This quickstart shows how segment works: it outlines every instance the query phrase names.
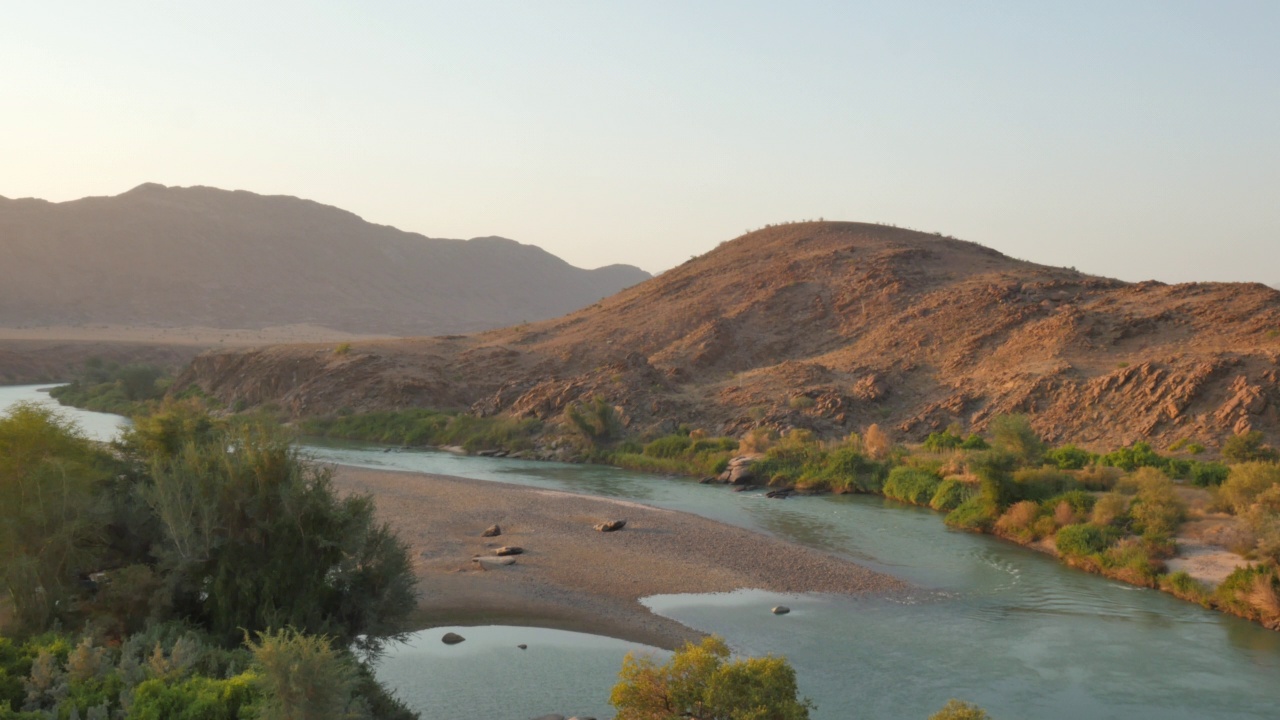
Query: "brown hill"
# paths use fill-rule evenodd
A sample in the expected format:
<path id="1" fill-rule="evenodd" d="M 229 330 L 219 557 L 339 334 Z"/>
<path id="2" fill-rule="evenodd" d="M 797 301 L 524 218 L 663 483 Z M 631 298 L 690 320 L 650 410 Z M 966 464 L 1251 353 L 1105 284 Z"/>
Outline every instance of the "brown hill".
<path id="1" fill-rule="evenodd" d="M 469 336 L 358 344 L 345 356 L 319 346 L 291 346 L 201 355 L 183 377 L 227 401 L 276 402 L 296 415 L 415 406 L 470 407 L 480 413 L 559 418 L 567 403 L 599 395 L 621 407 L 634 431 L 655 431 L 683 422 L 715 432 L 740 433 L 756 426 L 805 427 L 831 437 L 876 423 L 915 438 L 956 421 L 979 430 L 997 413 L 1026 412 L 1048 438 L 1108 447 L 1146 437 L 1161 442 L 1188 436 L 1211 442 L 1230 432 L 1256 427 L 1275 439 L 1280 419 L 1276 382 L 1280 359 L 1280 292 L 1259 284 L 1132 284 L 1012 259 L 974 243 L 877 225 L 826 222 L 783 225 L 748 234 L 639 285 L 563 318 Z"/>
<path id="2" fill-rule="evenodd" d="M 176 189 L 148 183 L 116 197 L 93 197 L 64 203 L 0 198 L 0 327 L 111 325 L 256 329 L 284 325 L 315 325 L 342 331 L 390 335 L 414 335 L 472 331 L 562 315 L 650 277 L 630 265 L 581 270 L 536 247 L 493 236 L 466 241 L 433 239 L 370 223 L 347 211 L 296 198 L 196 187 Z"/>

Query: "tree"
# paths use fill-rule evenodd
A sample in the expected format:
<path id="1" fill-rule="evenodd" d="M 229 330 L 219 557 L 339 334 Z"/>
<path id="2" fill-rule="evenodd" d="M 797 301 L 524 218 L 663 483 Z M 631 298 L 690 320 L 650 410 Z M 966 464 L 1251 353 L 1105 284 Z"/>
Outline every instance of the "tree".
<path id="1" fill-rule="evenodd" d="M 176 418 L 155 417 L 127 441 L 149 468 L 139 491 L 158 521 L 160 537 L 152 550 L 173 586 L 175 607 L 227 642 L 251 632 L 291 626 L 307 634 L 327 634 L 339 642 L 377 653 L 386 639 L 400 634 L 400 622 L 414 606 L 414 577 L 405 544 L 375 518 L 372 498 L 354 495 L 339 498 L 332 486 L 330 471 L 304 461 L 280 428 L 259 421 L 226 426 L 185 416 Z"/>
<path id="2" fill-rule="evenodd" d="M 1221 453 L 1224 459 L 1232 463 L 1239 463 L 1255 461 L 1274 461 L 1278 458 L 1276 451 L 1270 447 L 1263 444 L 1263 434 L 1259 431 L 1251 431 L 1234 435 L 1226 440 L 1222 447 Z"/>
<path id="3" fill-rule="evenodd" d="M 1023 465 L 1038 465 L 1045 454 L 1045 445 L 1033 428 L 1028 417 L 1021 414 L 998 415 L 991 423 L 992 444 L 995 448 L 1013 456 Z"/>
<path id="4" fill-rule="evenodd" d="M 795 672 L 784 658 L 770 656 L 730 660 L 730 651 L 722 639 L 713 636 L 705 639 L 698 646 L 687 642 L 666 665 L 657 665 L 651 657 L 628 654 L 624 660 L 619 682 L 612 690 L 610 702 L 617 710 L 616 720 L 806 720 L 813 705 L 809 699 L 798 699 Z"/>
<path id="5" fill-rule="evenodd" d="M 107 515 L 98 499 L 98 490 L 109 476 L 110 458 L 82 436 L 75 425 L 50 410 L 34 404 L 19 404 L 0 418 L 0 590 L 12 606 L 19 625 L 28 630 L 41 631 L 75 591 L 79 575 L 91 568 L 103 549 Z"/>
<path id="6" fill-rule="evenodd" d="M 623 429 L 622 423 L 615 408 L 603 397 L 596 396 L 588 403 L 572 403 L 565 411 L 566 418 L 572 427 L 580 433 L 587 441 L 596 446 L 605 445 L 620 437 Z"/>

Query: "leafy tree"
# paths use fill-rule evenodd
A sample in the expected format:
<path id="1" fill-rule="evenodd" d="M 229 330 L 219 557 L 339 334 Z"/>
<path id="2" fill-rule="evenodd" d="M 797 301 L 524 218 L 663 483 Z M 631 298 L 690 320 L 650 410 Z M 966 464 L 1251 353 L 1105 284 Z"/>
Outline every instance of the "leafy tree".
<path id="1" fill-rule="evenodd" d="M 571 426 L 593 445 L 605 445 L 619 438 L 622 434 L 622 422 L 613 406 L 603 397 L 596 396 L 588 404 L 574 403 L 566 407 L 565 416 Z"/>
<path id="2" fill-rule="evenodd" d="M 1278 456 L 1276 451 L 1272 448 L 1263 444 L 1263 434 L 1259 431 L 1252 431 L 1234 435 L 1224 442 L 1221 452 L 1224 459 L 1232 463 L 1239 463 L 1255 461 L 1276 461 Z"/>
<path id="3" fill-rule="evenodd" d="M 414 606 L 413 576 L 405 546 L 386 525 L 375 522 L 373 500 L 366 496 L 338 497 L 331 485 L 331 472 L 303 461 L 281 430 L 258 421 L 217 430 L 189 418 L 182 425 L 192 433 L 153 444 L 161 453 L 150 457 L 149 479 L 140 490 L 159 522 L 162 537 L 155 551 L 175 590 L 175 605 L 229 643 L 243 632 L 290 626 L 311 634 L 325 634 L 375 653 L 399 629 L 399 623 Z M 177 439 L 186 440 L 171 457 L 162 453 Z"/>
<path id="4" fill-rule="evenodd" d="M 693 720 L 807 720 L 813 705 L 809 700 L 798 698 L 795 673 L 785 659 L 771 656 L 731 661 L 728 646 L 719 637 L 708 637 L 698 645 L 687 643 L 666 665 L 658 665 L 650 658 L 627 654 L 620 675 L 620 681 L 612 690 L 610 702 L 617 710 L 616 720 L 675 720 L 685 718 Z"/>
<path id="5" fill-rule="evenodd" d="M 98 489 L 108 477 L 111 459 L 81 435 L 75 425 L 50 410 L 33 404 L 19 404 L 0 418 L 0 590 L 14 609 L 19 625 L 28 630 L 41 631 L 75 591 L 79 575 L 91 568 L 103 549 L 107 515 L 97 497 Z"/>
<path id="6" fill-rule="evenodd" d="M 1022 465 L 1038 465 L 1045 454 L 1045 445 L 1031 426 L 1028 416 L 1020 414 L 999 415 L 991 422 L 992 442 L 993 447 L 1012 456 Z"/>

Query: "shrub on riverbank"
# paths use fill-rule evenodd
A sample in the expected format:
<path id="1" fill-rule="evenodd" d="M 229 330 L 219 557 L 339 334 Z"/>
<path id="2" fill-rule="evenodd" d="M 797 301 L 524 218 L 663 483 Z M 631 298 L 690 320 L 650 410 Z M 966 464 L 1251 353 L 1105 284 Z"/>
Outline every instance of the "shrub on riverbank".
<path id="1" fill-rule="evenodd" d="M 246 634 L 290 627 L 346 657 L 352 646 L 371 656 L 401 631 L 400 622 L 412 608 L 414 579 L 405 545 L 375 520 L 370 497 L 336 496 L 326 471 L 303 462 L 281 430 L 256 420 L 220 423 L 191 406 L 166 407 L 141 420 L 110 453 L 87 441 L 46 408 L 19 406 L 0 417 L 0 492 L 10 495 L 0 499 L 0 572 L 7 606 L 15 611 L 0 640 L 0 717 L 19 710 L 50 712 L 59 718 L 120 716 L 137 688 L 146 717 L 236 718 L 251 700 L 269 702 L 279 689 L 246 690 L 227 664 L 248 654 L 239 647 Z M 362 680 L 352 687 L 369 703 L 386 709 L 388 717 L 408 717 L 374 682 Z M 83 629 L 68 635 L 41 636 L 53 627 Z M 174 629 L 178 617 L 195 625 L 193 630 Z"/>
<path id="2" fill-rule="evenodd" d="M 489 449 L 518 451 L 532 448 L 534 439 L 543 426 L 537 419 L 517 419 L 504 416 L 484 418 L 462 413 L 447 413 L 426 409 L 409 409 L 405 410 L 306 419 L 298 425 L 303 434 L 321 437 L 355 440 L 403 446 L 433 446 L 456 445 L 472 452 Z"/>
<path id="3" fill-rule="evenodd" d="M 94 411 L 118 414 L 130 417 L 147 412 L 152 404 L 163 396 L 172 380 L 163 370 L 153 365 L 139 364 L 120 365 L 103 361 L 99 358 L 90 358 L 72 383 L 50 389 L 50 395 L 62 404 Z"/>
<path id="4" fill-rule="evenodd" d="M 882 492 L 886 497 L 915 505 L 929 505 L 942 482 L 942 478 L 935 474 L 924 470 L 903 466 L 899 466 L 890 471 L 884 484 Z"/>

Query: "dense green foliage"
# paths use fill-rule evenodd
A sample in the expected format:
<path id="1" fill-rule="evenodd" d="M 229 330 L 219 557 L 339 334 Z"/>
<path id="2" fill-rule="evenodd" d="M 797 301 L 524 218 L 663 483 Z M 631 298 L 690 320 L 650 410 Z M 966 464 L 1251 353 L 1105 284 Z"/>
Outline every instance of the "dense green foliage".
<path id="1" fill-rule="evenodd" d="M 882 490 L 883 494 L 889 498 L 916 505 L 929 505 L 931 501 L 943 480 L 936 474 L 916 468 L 900 466 L 895 468 L 889 473 Z"/>
<path id="2" fill-rule="evenodd" d="M 351 681 L 345 686 L 324 674 L 319 682 L 352 696 L 336 707 L 379 708 L 385 716 L 409 717 L 359 666 L 348 648 L 375 653 L 401 630 L 400 622 L 413 607 L 413 576 L 404 544 L 374 520 L 371 499 L 361 496 L 337 497 L 326 472 L 301 460 L 279 428 L 255 420 L 229 423 L 213 420 L 196 405 L 170 406 L 142 419 L 110 453 L 87 441 L 53 412 L 22 404 L 0 418 L 0 630 L 0 719 L 20 711 L 51 712 L 53 717 L 235 718 L 249 710 L 259 717 L 320 717 L 311 711 L 269 715 L 268 708 L 289 706 L 283 685 L 270 686 L 272 653 L 293 652 L 291 669 L 307 658 L 333 656 Z M 81 629 L 69 635 L 40 635 L 58 626 Z M 259 639 L 243 649 L 246 631 Z"/>
<path id="3" fill-rule="evenodd" d="M 65 607 L 78 589 L 78 577 L 94 569 L 105 553 L 109 508 L 100 502 L 115 464 L 112 457 L 79 435 L 75 427 L 50 410 L 33 404 L 19 404 L 0 418 L 0 590 L 15 616 L 16 623 L 21 627 L 42 628 L 54 620 L 60 607 Z"/>
<path id="4" fill-rule="evenodd" d="M 152 404 L 164 395 L 171 381 L 164 371 L 152 365 L 140 364 L 121 365 L 98 358 L 90 358 L 78 376 L 69 384 L 53 388 L 49 394 L 63 404 L 95 411 L 131 416 L 145 413 Z"/>
<path id="5" fill-rule="evenodd" d="M 447 413 L 426 409 L 403 410 L 307 419 L 301 423 L 301 432 L 309 435 L 408 446 L 461 446 L 469 452 L 491 449 L 517 451 L 531 448 L 533 438 L 541 428 L 541 423 L 535 419 L 518 420 L 507 417 L 482 418 L 467 414 Z"/>
<path id="6" fill-rule="evenodd" d="M 784 658 L 773 657 L 730 659 L 730 650 L 719 637 L 708 637 L 698 645 L 688 643 L 664 665 L 658 665 L 649 657 L 629 653 L 624 660 L 619 682 L 612 690 L 610 702 L 617 710 L 616 720 L 664 720 L 668 718 L 688 718 L 692 720 L 808 720 L 812 702 L 799 698 L 794 670 Z"/>

